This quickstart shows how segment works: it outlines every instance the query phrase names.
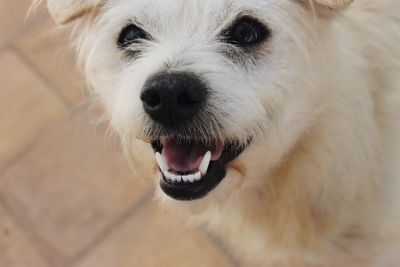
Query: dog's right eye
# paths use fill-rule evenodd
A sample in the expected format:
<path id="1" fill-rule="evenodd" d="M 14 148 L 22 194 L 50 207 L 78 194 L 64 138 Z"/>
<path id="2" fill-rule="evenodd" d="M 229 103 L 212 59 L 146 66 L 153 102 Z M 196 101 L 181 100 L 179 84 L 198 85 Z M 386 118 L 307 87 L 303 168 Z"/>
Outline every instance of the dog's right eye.
<path id="1" fill-rule="evenodd" d="M 127 26 L 122 30 L 118 39 L 118 46 L 123 49 L 135 43 L 138 43 L 143 40 L 148 39 L 147 36 L 146 32 L 139 27 L 135 25 L 132 24 Z"/>
<path id="2" fill-rule="evenodd" d="M 242 47 L 247 47 L 254 46 L 262 42 L 270 37 L 271 33 L 269 29 L 262 23 L 256 19 L 249 16 L 245 16 L 240 18 L 224 33 L 225 37 L 225 40 L 229 43 Z"/>

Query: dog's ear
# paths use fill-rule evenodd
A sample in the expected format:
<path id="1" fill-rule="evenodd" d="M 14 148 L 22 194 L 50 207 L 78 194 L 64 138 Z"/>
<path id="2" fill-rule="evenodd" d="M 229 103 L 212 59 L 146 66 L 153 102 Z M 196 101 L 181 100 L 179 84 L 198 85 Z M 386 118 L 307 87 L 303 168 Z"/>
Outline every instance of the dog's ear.
<path id="1" fill-rule="evenodd" d="M 341 9 L 347 6 L 353 2 L 353 0 L 314 0 L 314 2 L 321 6 L 329 9 L 336 10 Z"/>
<path id="2" fill-rule="evenodd" d="M 105 1 L 103 0 L 47 0 L 47 5 L 50 13 L 55 21 L 59 24 L 63 24 L 67 23 L 88 13 L 101 6 Z"/>

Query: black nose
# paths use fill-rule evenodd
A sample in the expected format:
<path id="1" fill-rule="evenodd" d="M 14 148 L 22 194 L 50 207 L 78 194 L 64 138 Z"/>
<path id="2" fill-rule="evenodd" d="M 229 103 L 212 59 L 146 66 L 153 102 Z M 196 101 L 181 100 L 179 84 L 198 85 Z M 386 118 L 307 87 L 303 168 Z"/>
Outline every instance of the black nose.
<path id="1" fill-rule="evenodd" d="M 145 112 L 154 120 L 166 126 L 176 126 L 195 117 L 205 102 L 207 97 L 207 87 L 201 80 L 193 74 L 187 73 L 160 73 L 149 79 L 146 83 L 141 94 L 141 98 Z"/>

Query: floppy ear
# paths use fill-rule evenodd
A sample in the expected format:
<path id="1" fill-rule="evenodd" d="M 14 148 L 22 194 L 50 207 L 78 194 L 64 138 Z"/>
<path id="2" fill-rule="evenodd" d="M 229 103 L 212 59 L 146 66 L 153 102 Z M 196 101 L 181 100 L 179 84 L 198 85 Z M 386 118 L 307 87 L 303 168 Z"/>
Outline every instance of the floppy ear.
<path id="1" fill-rule="evenodd" d="M 331 9 L 335 9 L 335 10 L 343 8 L 347 6 L 353 2 L 353 0 L 315 0 L 313 1 L 320 5 L 327 8 Z"/>
<path id="2" fill-rule="evenodd" d="M 81 16 L 82 16 L 96 8 L 102 5 L 106 0 L 47 0 L 47 5 L 50 13 L 55 21 L 59 24 L 64 24 L 69 22 Z"/>

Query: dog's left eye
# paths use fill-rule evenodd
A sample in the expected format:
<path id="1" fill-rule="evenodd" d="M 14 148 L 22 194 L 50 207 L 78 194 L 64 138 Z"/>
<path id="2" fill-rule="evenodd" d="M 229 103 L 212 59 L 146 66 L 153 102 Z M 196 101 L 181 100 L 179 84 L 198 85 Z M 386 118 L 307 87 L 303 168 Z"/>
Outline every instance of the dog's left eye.
<path id="1" fill-rule="evenodd" d="M 142 40 L 147 39 L 147 35 L 146 32 L 139 27 L 135 25 L 132 24 L 127 26 L 122 30 L 118 39 L 118 46 L 121 48 L 125 48 L 135 43 L 137 43 L 141 41 Z"/>
<path id="2" fill-rule="evenodd" d="M 226 40 L 229 43 L 240 46 L 244 46 L 244 47 L 256 45 L 264 41 L 271 35 L 270 31 L 267 27 L 257 20 L 251 17 L 246 16 L 239 19 L 225 32 Z"/>

